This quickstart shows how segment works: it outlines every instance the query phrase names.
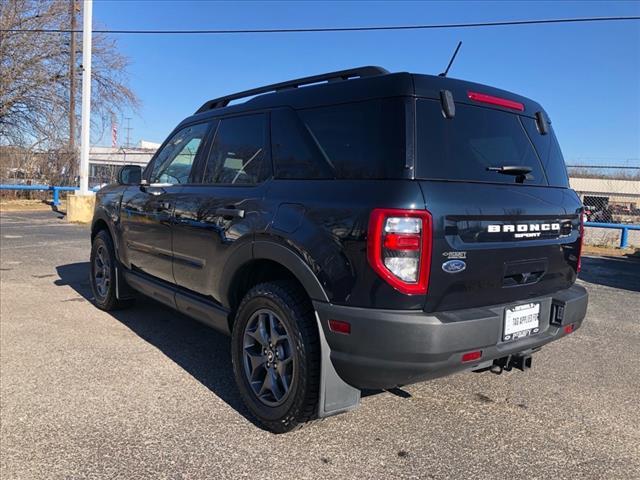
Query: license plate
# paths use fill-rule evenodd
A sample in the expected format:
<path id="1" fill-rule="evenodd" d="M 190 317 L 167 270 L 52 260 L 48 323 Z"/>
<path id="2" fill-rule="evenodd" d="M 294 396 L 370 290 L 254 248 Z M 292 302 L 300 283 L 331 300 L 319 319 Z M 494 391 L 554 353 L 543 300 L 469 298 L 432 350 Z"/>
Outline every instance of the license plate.
<path id="1" fill-rule="evenodd" d="M 503 341 L 509 341 L 514 340 L 534 334 L 539 333 L 539 325 L 540 303 L 529 303 L 507 308 L 505 309 Z"/>

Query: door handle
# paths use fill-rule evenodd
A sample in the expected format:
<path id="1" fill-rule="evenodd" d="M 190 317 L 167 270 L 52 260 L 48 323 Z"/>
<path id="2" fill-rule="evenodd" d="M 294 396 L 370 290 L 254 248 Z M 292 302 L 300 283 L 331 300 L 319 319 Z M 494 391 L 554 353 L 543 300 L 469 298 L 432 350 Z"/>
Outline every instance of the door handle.
<path id="1" fill-rule="evenodd" d="M 241 209 L 237 209 L 232 207 L 233 208 L 219 208 L 215 210 L 215 214 L 227 218 L 244 218 L 245 212 L 245 211 Z"/>

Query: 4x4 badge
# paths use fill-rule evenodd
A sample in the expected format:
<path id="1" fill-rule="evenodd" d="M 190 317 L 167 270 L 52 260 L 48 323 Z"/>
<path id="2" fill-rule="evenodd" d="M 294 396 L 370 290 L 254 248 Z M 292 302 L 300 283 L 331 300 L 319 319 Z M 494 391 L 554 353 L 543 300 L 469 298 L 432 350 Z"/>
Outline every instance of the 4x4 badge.
<path id="1" fill-rule="evenodd" d="M 443 252 L 443 256 L 448 258 L 449 259 L 466 259 L 466 256 L 467 252 L 465 251 L 446 251 L 448 252 Z"/>

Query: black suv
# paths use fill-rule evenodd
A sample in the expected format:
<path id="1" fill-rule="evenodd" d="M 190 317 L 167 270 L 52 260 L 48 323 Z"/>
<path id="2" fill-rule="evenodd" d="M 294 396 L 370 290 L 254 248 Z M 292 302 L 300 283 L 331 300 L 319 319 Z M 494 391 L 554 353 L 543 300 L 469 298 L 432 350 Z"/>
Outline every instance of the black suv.
<path id="1" fill-rule="evenodd" d="M 499 372 L 531 367 L 531 353 L 579 328 L 587 311 L 587 291 L 574 283 L 580 267 L 582 204 L 569 185 L 564 162 L 548 116 L 539 104 L 515 94 L 482 85 L 436 76 L 390 72 L 378 67 L 364 67 L 285 82 L 211 100 L 177 126 L 146 167 L 125 166 L 116 184 L 99 190 L 92 227 L 91 281 L 97 307 L 108 310 L 128 305 L 136 290 L 231 336 L 233 370 L 241 396 L 261 425 L 274 432 L 286 432 L 310 420 L 346 411 L 358 406 L 362 389 L 388 389 L 465 370 Z"/>

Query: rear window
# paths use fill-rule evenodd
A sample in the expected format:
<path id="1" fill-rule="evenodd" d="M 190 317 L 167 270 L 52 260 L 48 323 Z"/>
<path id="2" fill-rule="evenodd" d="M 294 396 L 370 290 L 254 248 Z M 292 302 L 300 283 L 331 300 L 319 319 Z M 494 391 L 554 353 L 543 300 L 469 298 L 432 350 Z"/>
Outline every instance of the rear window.
<path id="1" fill-rule="evenodd" d="M 417 178 L 508 183 L 515 183 L 516 177 L 486 170 L 487 168 L 511 165 L 531 167 L 532 171 L 523 183 L 534 185 L 547 185 L 547 181 L 539 159 L 533 146 L 527 135 L 518 115 L 488 108 L 457 104 L 454 118 L 448 119 L 444 118 L 439 101 L 423 99 L 417 101 L 417 157 L 416 174 Z"/>
<path id="2" fill-rule="evenodd" d="M 318 108 L 299 110 L 298 114 L 309 133 L 313 142 L 327 165 L 333 170 L 335 178 L 352 179 L 401 178 L 405 162 L 405 134 L 404 105 L 401 99 L 380 99 L 375 100 Z"/>

